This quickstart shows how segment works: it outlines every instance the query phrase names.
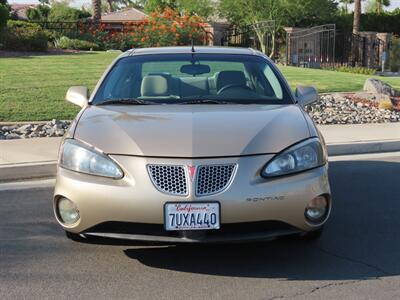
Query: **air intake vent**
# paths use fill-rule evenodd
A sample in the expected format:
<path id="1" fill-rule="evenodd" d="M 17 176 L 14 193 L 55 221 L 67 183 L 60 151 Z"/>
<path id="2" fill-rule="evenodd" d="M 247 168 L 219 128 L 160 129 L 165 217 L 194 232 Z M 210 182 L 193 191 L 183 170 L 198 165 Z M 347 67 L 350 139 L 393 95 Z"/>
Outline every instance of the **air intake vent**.
<path id="1" fill-rule="evenodd" d="M 184 166 L 169 165 L 148 165 L 148 171 L 151 179 L 156 188 L 160 191 L 167 194 L 182 196 L 188 195 L 188 191 L 186 174 Z"/>
<path id="2" fill-rule="evenodd" d="M 220 192 L 226 189 L 232 180 L 235 173 L 236 168 L 236 164 L 229 164 L 225 165 L 211 165 L 201 166 L 198 168 L 197 177 L 196 195 L 203 196 L 215 194 Z"/>

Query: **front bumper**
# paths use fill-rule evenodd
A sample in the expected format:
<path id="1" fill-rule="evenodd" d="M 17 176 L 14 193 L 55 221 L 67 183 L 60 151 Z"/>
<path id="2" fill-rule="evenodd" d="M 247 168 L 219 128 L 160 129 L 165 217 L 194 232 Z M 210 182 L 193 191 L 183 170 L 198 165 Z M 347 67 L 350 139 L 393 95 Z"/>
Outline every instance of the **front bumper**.
<path id="1" fill-rule="evenodd" d="M 57 180 L 54 197 L 54 204 L 59 197 L 66 197 L 76 204 L 80 213 L 80 220 L 72 226 L 66 226 L 57 218 L 65 230 L 86 235 L 128 239 L 176 242 L 217 241 L 267 239 L 282 235 L 315 230 L 324 224 L 315 225 L 308 223 L 304 216 L 305 207 L 312 198 L 324 194 L 330 198 L 330 191 L 326 166 L 318 168 L 294 175 L 271 179 L 265 179 L 260 176 L 261 169 L 274 155 L 261 155 L 231 158 L 199 159 L 151 158 L 113 155 L 112 157 L 124 169 L 125 177 L 120 181 L 77 173 L 58 167 Z M 217 164 L 237 163 L 238 167 L 235 177 L 227 190 L 218 194 L 207 196 L 197 197 L 192 193 L 183 197 L 164 194 L 157 190 L 151 181 L 146 167 L 149 164 L 196 165 Z M 185 232 L 173 233 L 163 230 L 164 214 L 163 206 L 167 202 L 176 202 L 178 201 L 186 202 L 195 201 L 219 201 L 221 208 L 221 230 L 210 232 Z"/>

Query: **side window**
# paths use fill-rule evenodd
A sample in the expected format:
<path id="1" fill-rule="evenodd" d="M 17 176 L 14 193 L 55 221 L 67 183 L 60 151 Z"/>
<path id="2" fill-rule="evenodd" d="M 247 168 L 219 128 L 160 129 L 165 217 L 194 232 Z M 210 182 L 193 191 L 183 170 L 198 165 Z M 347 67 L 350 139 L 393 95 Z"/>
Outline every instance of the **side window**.
<path id="1" fill-rule="evenodd" d="M 128 98 L 137 97 L 140 90 L 140 76 L 138 76 L 138 65 L 136 65 L 125 63 L 118 63 L 109 74 L 106 81 L 104 86 L 99 90 L 102 99 Z"/>

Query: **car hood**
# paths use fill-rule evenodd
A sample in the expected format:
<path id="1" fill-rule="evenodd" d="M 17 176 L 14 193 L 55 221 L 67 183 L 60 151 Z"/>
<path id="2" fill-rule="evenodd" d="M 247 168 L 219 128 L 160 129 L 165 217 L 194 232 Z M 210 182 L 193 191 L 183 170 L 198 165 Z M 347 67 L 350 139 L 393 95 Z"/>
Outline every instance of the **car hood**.
<path id="1" fill-rule="evenodd" d="M 294 105 L 147 105 L 131 105 L 95 106 L 91 105 L 87 107 L 80 119 L 75 131 L 74 137 L 90 144 L 109 154 L 114 154 L 163 157 L 179 157 L 186 158 L 236 156 L 257 154 L 276 153 L 293 144 L 310 136 L 309 129 L 302 112 L 298 106 Z"/>

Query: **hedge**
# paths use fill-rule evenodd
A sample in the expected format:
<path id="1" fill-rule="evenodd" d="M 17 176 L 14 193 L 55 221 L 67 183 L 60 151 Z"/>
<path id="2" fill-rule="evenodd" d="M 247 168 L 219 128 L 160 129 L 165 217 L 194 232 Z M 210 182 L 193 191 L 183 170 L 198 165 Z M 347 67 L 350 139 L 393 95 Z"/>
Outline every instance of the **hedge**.
<path id="1" fill-rule="evenodd" d="M 48 47 L 48 33 L 42 29 L 39 25 L 30 23 L 23 21 L 8 20 L 6 29 L 4 29 L 0 38 L 0 42 L 4 49 L 8 50 L 19 51 L 46 51 Z"/>

